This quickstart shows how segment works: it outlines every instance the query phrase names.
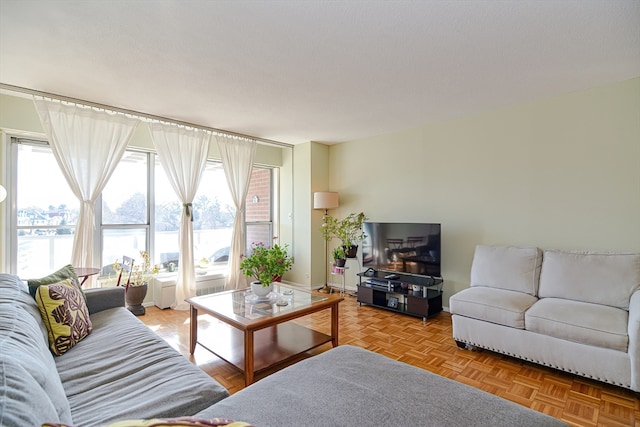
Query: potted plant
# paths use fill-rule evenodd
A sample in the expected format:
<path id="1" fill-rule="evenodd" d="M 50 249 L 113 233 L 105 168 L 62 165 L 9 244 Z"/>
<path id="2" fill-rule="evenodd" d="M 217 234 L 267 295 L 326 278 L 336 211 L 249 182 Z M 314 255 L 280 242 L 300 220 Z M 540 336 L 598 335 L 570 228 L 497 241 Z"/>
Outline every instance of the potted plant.
<path id="1" fill-rule="evenodd" d="M 152 275 L 157 274 L 159 270 L 159 266 L 151 266 L 150 258 L 147 251 L 141 250 L 140 253 L 142 260 L 141 264 L 136 265 L 134 259 L 127 257 L 123 257 L 122 263 L 116 260 L 112 266 L 121 279 L 126 273 L 128 276 L 126 282 L 123 286 L 125 286 L 125 299 L 127 307 L 135 316 L 144 315 L 146 311 L 142 304 L 146 296 Z M 118 278 L 118 286 L 122 280 Z"/>
<path id="2" fill-rule="evenodd" d="M 334 264 L 338 267 L 344 267 L 346 262 L 346 251 L 345 251 L 343 246 L 337 246 L 337 247 L 333 249 L 332 256 L 333 254 Z"/>
<path id="3" fill-rule="evenodd" d="M 340 220 L 329 215 L 323 216 L 323 223 L 321 231 L 324 238 L 328 241 L 335 237 L 340 240 L 348 258 L 355 258 L 359 241 L 363 240 L 366 236 L 362 227 L 365 220 L 367 219 L 363 212 L 357 213 L 352 213 Z"/>
<path id="4" fill-rule="evenodd" d="M 240 268 L 243 274 L 248 277 L 258 279 L 251 283 L 252 291 L 259 296 L 267 296 L 272 290 L 272 285 L 274 281 L 281 280 L 282 275 L 292 267 L 293 261 L 287 252 L 288 245 L 281 246 L 275 243 L 270 249 L 266 247 L 261 243 L 253 243 L 252 248 L 251 255 L 244 257 L 240 264 Z"/>

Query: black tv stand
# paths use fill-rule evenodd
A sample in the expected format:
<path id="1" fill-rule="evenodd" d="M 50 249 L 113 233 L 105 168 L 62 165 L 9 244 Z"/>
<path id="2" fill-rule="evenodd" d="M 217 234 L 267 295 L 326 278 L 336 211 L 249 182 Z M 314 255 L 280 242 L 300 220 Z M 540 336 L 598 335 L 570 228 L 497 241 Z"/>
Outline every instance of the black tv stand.
<path id="1" fill-rule="evenodd" d="M 442 309 L 442 294 L 443 278 L 381 270 L 358 273 L 359 279 L 357 295 L 359 305 L 365 304 L 418 317 L 422 317 L 424 322 L 429 317 L 439 313 Z M 393 279 L 385 279 L 390 274 L 394 274 L 398 277 Z"/>

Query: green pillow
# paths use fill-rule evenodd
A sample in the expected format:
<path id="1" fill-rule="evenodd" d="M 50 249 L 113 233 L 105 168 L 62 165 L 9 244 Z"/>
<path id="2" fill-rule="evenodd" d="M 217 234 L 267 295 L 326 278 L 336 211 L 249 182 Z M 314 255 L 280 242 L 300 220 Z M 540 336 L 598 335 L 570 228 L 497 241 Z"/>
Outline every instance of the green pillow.
<path id="1" fill-rule="evenodd" d="M 70 264 L 49 275 L 38 279 L 30 279 L 27 281 L 30 294 L 34 297 L 39 286 L 52 284 L 60 282 L 66 279 L 74 279 L 76 284 L 79 284 L 79 280 L 73 266 Z M 83 294 L 82 289 L 78 286 Z"/>

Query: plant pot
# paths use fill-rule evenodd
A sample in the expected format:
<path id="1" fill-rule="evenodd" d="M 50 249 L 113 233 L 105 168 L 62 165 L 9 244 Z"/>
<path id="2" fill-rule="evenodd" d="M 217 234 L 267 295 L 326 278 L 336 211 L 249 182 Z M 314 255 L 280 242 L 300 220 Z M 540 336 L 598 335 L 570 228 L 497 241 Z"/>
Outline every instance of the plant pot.
<path id="1" fill-rule="evenodd" d="M 125 299 L 127 307 L 133 314 L 137 316 L 144 315 L 146 312 L 145 308 L 142 304 L 147 293 L 149 284 L 145 283 L 140 286 L 129 286 L 126 291 L 125 295 Z"/>
<path id="2" fill-rule="evenodd" d="M 344 246 L 344 249 L 346 253 L 347 258 L 356 258 L 357 255 L 358 245 L 352 245 L 349 247 Z"/>
<path id="3" fill-rule="evenodd" d="M 273 289 L 273 283 L 271 283 L 267 286 L 266 287 L 262 286 L 262 282 L 256 281 L 252 282 L 251 283 L 251 289 L 254 294 L 259 297 L 264 297 L 268 295 Z"/>
<path id="4" fill-rule="evenodd" d="M 342 258 L 335 260 L 335 265 L 338 267 L 344 267 L 346 263 L 346 259 Z"/>

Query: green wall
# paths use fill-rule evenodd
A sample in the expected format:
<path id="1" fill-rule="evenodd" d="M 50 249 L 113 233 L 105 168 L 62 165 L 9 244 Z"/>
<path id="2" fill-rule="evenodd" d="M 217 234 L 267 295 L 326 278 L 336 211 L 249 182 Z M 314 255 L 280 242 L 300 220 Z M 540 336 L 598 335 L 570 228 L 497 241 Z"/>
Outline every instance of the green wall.
<path id="1" fill-rule="evenodd" d="M 513 245 L 576 250 L 640 252 L 640 78 L 440 123 L 330 146 L 330 190 L 340 192 L 340 207 L 336 214 L 343 216 L 350 212 L 364 211 L 371 221 L 406 222 L 442 222 L 443 276 L 445 280 L 445 307 L 453 293 L 468 287 L 473 252 L 477 244 Z"/>

